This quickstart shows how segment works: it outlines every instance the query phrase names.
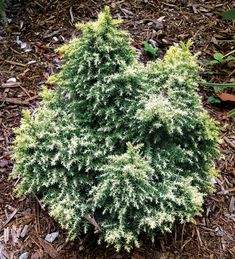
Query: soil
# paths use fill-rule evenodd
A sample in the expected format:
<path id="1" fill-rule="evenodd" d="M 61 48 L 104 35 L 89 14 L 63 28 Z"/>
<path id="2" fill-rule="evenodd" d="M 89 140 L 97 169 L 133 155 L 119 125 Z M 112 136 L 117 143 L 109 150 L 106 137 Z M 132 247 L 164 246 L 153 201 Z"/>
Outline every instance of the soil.
<path id="1" fill-rule="evenodd" d="M 202 65 L 213 59 L 213 54 L 218 51 L 225 55 L 234 49 L 235 43 L 235 29 L 234 22 L 221 18 L 217 13 L 235 6 L 235 2 L 231 0 L 190 0 L 131 0 L 120 0 L 100 1 L 86 0 L 74 1 L 63 0 L 50 1 L 42 0 L 32 1 L 17 0 L 8 2 L 7 15 L 9 22 L 8 27 L 4 29 L 0 23 L 0 180 L 0 258 L 27 258 L 26 251 L 29 258 L 35 259 L 44 258 L 129 258 L 133 259 L 150 258 L 235 258 L 235 126 L 235 117 L 228 117 L 227 112 L 234 107 L 234 102 L 224 102 L 213 106 L 207 102 L 208 96 L 215 95 L 212 88 L 201 88 L 199 92 L 201 96 L 205 107 L 221 126 L 221 136 L 223 140 L 220 146 L 222 157 L 216 161 L 216 166 L 221 174 L 215 180 L 216 191 L 205 198 L 204 211 L 202 216 L 196 219 L 195 224 L 176 224 L 171 234 L 156 237 L 154 244 L 143 236 L 141 247 L 135 249 L 129 254 L 122 252 L 118 253 L 112 248 L 106 248 L 105 244 L 98 245 L 96 235 L 92 233 L 80 237 L 72 242 L 66 242 L 66 234 L 41 206 L 36 197 L 17 198 L 12 190 L 18 182 L 8 179 L 9 173 L 13 170 L 14 162 L 11 158 L 11 145 L 14 140 L 13 128 L 19 126 L 22 109 L 35 110 L 40 100 L 39 93 L 48 76 L 56 72 L 60 65 L 60 61 L 55 49 L 81 33 L 75 29 L 75 23 L 96 19 L 98 13 L 106 5 L 110 6 L 113 17 L 121 17 L 123 21 L 122 28 L 130 32 L 133 39 L 133 44 L 141 54 L 141 60 L 145 62 L 152 59 L 143 49 L 143 42 L 147 41 L 157 46 L 162 57 L 169 46 L 180 41 L 185 41 L 192 39 L 194 43 L 191 51 L 196 52 L 200 51 L 199 63 Z M 234 61 L 212 66 L 206 66 L 202 74 L 205 79 L 212 82 L 229 83 L 235 82 L 235 70 Z M 51 243 L 45 241 L 45 236 L 50 233 L 59 231 L 59 236 Z M 223 91 L 233 94 L 232 89 Z"/>

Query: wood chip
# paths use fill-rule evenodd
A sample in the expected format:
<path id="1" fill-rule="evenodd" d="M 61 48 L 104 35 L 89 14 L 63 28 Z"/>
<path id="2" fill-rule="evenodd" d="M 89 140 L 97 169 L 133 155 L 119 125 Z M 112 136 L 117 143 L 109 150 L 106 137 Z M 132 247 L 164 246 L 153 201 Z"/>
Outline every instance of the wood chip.
<path id="1" fill-rule="evenodd" d="M 18 210 L 16 208 L 9 216 L 5 223 L 4 222 L 4 226 L 5 226 L 13 219 L 16 214 Z"/>
<path id="2" fill-rule="evenodd" d="M 40 244 L 43 248 L 44 250 L 50 257 L 55 258 L 59 258 L 59 255 L 57 251 L 52 245 L 40 238 L 38 240 Z"/>
<path id="3" fill-rule="evenodd" d="M 17 232 L 17 229 L 15 225 L 13 225 L 11 229 L 11 233 L 12 241 L 15 245 L 18 241 Z"/>
<path id="4" fill-rule="evenodd" d="M 234 212 L 235 198 L 234 196 L 232 196 L 230 201 L 229 208 L 229 212 L 232 213 Z"/>
<path id="5" fill-rule="evenodd" d="M 225 135 L 223 138 L 227 144 L 228 144 L 233 148 L 235 149 L 235 144 L 233 144 Z"/>
<path id="6" fill-rule="evenodd" d="M 4 243 L 6 244 L 9 240 L 9 227 L 5 228 L 4 229 Z"/>
<path id="7" fill-rule="evenodd" d="M 22 230 L 20 234 L 20 237 L 23 238 L 25 237 L 28 231 L 29 227 L 29 225 L 25 225 Z"/>
<path id="8" fill-rule="evenodd" d="M 10 258 L 9 254 L 5 251 L 5 247 L 3 243 L 0 242 L 0 258 L 2 259 L 6 259 Z"/>
<path id="9" fill-rule="evenodd" d="M 18 87 L 22 84 L 19 82 L 10 82 L 6 83 L 3 83 L 0 87 L 1 88 L 13 88 Z"/>
<path id="10" fill-rule="evenodd" d="M 196 230 L 198 238 L 200 245 L 200 246 L 204 246 L 203 245 L 201 238 L 200 233 L 197 227 L 196 226 Z"/>
<path id="11" fill-rule="evenodd" d="M 20 105 L 29 105 L 29 103 L 30 102 L 21 100 L 18 98 L 0 98 L 0 102 L 6 102 L 15 104 Z"/>

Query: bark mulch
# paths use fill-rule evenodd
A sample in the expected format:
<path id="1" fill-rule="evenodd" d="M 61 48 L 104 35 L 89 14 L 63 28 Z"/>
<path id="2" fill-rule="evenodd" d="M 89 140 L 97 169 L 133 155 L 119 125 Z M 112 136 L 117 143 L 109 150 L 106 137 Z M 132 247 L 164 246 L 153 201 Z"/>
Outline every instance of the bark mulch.
<path id="1" fill-rule="evenodd" d="M 9 173 L 13 170 L 14 162 L 11 158 L 11 144 L 14 139 L 13 128 L 19 125 L 22 109 L 35 110 L 40 100 L 38 94 L 47 77 L 56 72 L 60 64 L 59 59 L 53 50 L 81 33 L 73 27 L 76 22 L 96 19 L 98 13 L 106 4 L 110 6 L 113 17 L 120 17 L 124 20 L 122 27 L 130 32 L 134 40 L 133 44 L 141 53 L 141 61 L 152 59 L 143 50 L 143 42 L 148 41 L 159 48 L 161 57 L 172 43 L 190 39 L 194 41 L 192 52 L 201 51 L 200 64 L 212 59 L 215 52 L 227 53 L 235 47 L 235 27 L 233 21 L 223 20 L 216 12 L 234 7 L 235 3 L 230 0 L 194 0 L 190 1 L 182 0 L 134 0 L 130 1 L 118 0 L 101 1 L 85 0 L 76 1 L 62 0 L 50 1 L 42 0 L 32 1 L 16 0 L 10 2 L 7 11 L 9 26 L 4 31 L 0 24 L 0 181 L 0 258 L 55 258 L 129 258 L 133 259 L 152 258 L 235 258 L 235 126 L 235 119 L 227 117 L 227 112 L 234 104 L 220 104 L 213 106 L 207 102 L 207 97 L 214 92 L 209 88 L 200 90 L 205 107 L 221 126 L 221 135 L 224 141 L 221 145 L 222 157 L 215 162 L 221 174 L 215 181 L 216 191 L 205 199 L 204 212 L 202 217 L 196 219 L 196 224 L 176 225 L 172 233 L 165 236 L 159 236 L 153 244 L 143 236 L 141 248 L 133 250 L 129 255 L 124 252 L 117 253 L 111 248 L 106 248 L 105 244 L 97 245 L 97 237 L 91 233 L 72 242 L 66 242 L 66 233 L 41 207 L 36 197 L 17 198 L 12 191 L 17 182 L 8 180 Z M 206 66 L 203 74 L 206 79 L 215 82 L 235 82 L 235 70 L 234 61 L 225 64 L 214 66 Z M 50 233 L 59 231 L 59 235 L 56 240 L 51 243 L 45 241 L 45 236 Z"/>

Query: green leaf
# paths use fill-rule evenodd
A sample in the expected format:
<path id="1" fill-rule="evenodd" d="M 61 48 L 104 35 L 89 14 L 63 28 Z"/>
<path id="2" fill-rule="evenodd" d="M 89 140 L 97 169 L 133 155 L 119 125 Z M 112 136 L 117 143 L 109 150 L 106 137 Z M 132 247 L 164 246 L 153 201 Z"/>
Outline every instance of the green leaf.
<path id="1" fill-rule="evenodd" d="M 230 117 L 235 116 L 235 108 L 233 109 L 226 114 Z"/>
<path id="2" fill-rule="evenodd" d="M 208 102 L 211 103 L 221 103 L 221 100 L 218 98 L 214 96 L 210 96 L 209 98 L 208 96 Z"/>
<path id="3" fill-rule="evenodd" d="M 231 20 L 235 20 L 235 8 L 233 8 L 228 10 L 227 10 L 223 12 L 219 13 L 219 15 L 226 19 Z"/>
<path id="4" fill-rule="evenodd" d="M 159 55 L 158 50 L 158 49 L 154 47 L 150 44 L 148 42 L 144 42 L 144 50 L 149 53 L 155 57 L 157 57 Z"/>
<path id="5" fill-rule="evenodd" d="M 222 61 L 224 57 L 223 54 L 222 54 L 218 52 L 216 52 L 213 56 L 215 60 L 219 61 L 220 63 Z"/>
<path id="6" fill-rule="evenodd" d="M 235 60 L 235 56 L 228 56 L 226 59 L 226 61 L 230 61 Z"/>
<path id="7" fill-rule="evenodd" d="M 218 60 L 212 60 L 208 62 L 207 65 L 214 65 L 220 63 Z"/>

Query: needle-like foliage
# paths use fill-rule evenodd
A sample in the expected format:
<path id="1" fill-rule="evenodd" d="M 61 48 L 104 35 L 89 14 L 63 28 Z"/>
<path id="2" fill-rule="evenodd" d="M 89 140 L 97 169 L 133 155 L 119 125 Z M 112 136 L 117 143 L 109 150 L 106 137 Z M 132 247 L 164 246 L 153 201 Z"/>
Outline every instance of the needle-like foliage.
<path id="1" fill-rule="evenodd" d="M 168 50 L 163 60 L 150 63 L 146 67 L 138 63 L 135 51 L 130 45 L 131 41 L 128 34 L 118 29 L 120 21 L 111 19 L 108 7 L 99 16 L 98 21 L 77 25 L 83 31 L 83 36 L 58 49 L 63 55 L 63 64 L 60 72 L 50 78 L 49 82 L 58 85 L 53 92 L 45 88 L 42 93 L 42 101 L 40 106 L 32 115 L 25 111 L 20 127 L 15 130 L 16 138 L 14 146 L 16 163 L 12 177 L 20 177 L 20 181 L 16 187 L 16 191 L 20 196 L 35 193 L 50 212 L 68 232 L 68 237 L 72 239 L 94 227 L 90 222 L 100 231 L 100 238 L 118 249 L 124 248 L 129 251 L 133 246 L 138 246 L 140 233 L 146 233 L 152 238 L 160 231 L 165 232 L 170 231 L 174 221 L 192 221 L 195 216 L 201 214 L 204 195 L 212 189 L 211 180 L 214 174 L 213 160 L 218 154 L 218 129 L 213 121 L 202 107 L 201 101 L 197 93 L 199 79 L 198 75 L 199 69 L 195 57 L 189 51 L 190 44 L 175 45 Z"/>

